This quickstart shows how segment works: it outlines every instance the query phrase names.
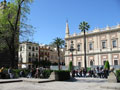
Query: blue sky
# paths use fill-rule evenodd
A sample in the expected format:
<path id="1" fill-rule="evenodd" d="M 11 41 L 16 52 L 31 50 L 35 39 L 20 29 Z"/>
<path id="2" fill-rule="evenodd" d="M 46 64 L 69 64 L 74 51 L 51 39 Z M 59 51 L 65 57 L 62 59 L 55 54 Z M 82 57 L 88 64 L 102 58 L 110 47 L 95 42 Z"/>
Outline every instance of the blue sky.
<path id="1" fill-rule="evenodd" d="M 90 30 L 92 30 L 96 27 L 103 28 L 107 26 L 107 25 L 112 26 L 117 25 L 117 23 L 120 23 L 120 0 L 35 0 L 33 4 L 31 6 L 31 12 L 29 16 L 28 15 L 29 20 L 28 22 L 36 28 L 35 31 L 33 38 L 32 36 L 32 41 L 45 44 L 48 44 L 53 41 L 54 38 L 59 37 L 64 39 L 65 35 L 66 20 L 68 19 L 69 26 L 70 32 L 72 35 L 74 32 L 78 33 L 80 32 L 78 28 L 79 24 L 83 21 L 87 21 L 91 27 Z"/>

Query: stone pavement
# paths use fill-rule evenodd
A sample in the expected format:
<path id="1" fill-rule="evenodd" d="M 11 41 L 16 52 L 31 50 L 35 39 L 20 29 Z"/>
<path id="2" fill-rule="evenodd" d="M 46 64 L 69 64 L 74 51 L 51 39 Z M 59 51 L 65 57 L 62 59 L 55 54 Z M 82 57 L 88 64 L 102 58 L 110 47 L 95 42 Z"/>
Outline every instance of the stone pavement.
<path id="1" fill-rule="evenodd" d="M 18 79 L 0 79 L 0 83 L 7 83 L 20 82 L 25 82 L 38 83 L 42 83 L 55 81 L 56 80 L 48 79 L 42 79 L 30 78 L 20 78 Z"/>
<path id="2" fill-rule="evenodd" d="M 10 83 L 0 84 L 0 90 L 120 90 L 120 83 L 109 83 L 108 84 L 107 79 L 91 78 L 80 78 L 72 79 L 68 81 L 57 81 L 45 83 L 38 83 L 38 81 L 44 81 L 44 79 L 31 79 L 21 78 L 21 80 L 25 81 L 23 82 Z M 34 83 L 29 83 L 29 82 L 33 82 Z M 29 81 L 26 81 L 27 80 Z"/>

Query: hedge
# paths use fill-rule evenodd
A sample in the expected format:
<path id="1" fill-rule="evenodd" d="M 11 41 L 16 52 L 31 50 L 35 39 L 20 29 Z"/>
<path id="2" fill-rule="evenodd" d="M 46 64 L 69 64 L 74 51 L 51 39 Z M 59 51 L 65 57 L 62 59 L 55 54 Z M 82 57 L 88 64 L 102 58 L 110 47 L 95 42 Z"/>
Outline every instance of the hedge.
<path id="1" fill-rule="evenodd" d="M 116 70 L 117 81 L 120 82 L 120 70 Z"/>

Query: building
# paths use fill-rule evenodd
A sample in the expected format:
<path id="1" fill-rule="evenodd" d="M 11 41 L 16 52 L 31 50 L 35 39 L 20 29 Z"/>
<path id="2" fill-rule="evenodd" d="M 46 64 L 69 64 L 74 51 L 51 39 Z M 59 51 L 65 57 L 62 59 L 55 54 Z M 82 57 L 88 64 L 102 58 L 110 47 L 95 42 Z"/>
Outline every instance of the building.
<path id="1" fill-rule="evenodd" d="M 19 50 L 18 55 L 19 59 L 18 66 L 20 68 L 30 68 L 34 67 L 34 64 L 32 63 L 40 61 L 39 60 L 39 44 L 30 42 L 22 42 L 19 46 Z"/>
<path id="2" fill-rule="evenodd" d="M 44 45 L 39 45 L 39 60 L 50 60 L 50 48 L 48 46 Z"/>
<path id="3" fill-rule="evenodd" d="M 106 60 L 108 60 L 110 64 L 110 65 L 114 66 L 115 65 L 120 65 L 120 24 L 119 24 L 116 26 L 111 27 L 107 26 L 107 27 L 102 29 L 96 28 L 95 30 L 88 32 L 86 32 L 86 52 L 87 56 L 86 57 L 87 67 L 97 66 L 100 65 L 98 66 L 104 65 Z M 70 61 L 72 61 L 71 53 L 69 49 L 70 49 L 70 48 L 72 44 L 75 50 L 73 52 L 73 65 L 76 66 L 80 67 L 84 67 L 84 41 L 83 36 L 84 38 L 83 32 L 82 32 L 78 34 L 74 33 L 73 35 L 70 35 L 69 31 L 69 27 L 67 22 L 66 25 L 66 33 L 65 37 L 66 45 L 65 58 L 65 62 L 66 66 L 68 66 Z"/>
<path id="4" fill-rule="evenodd" d="M 53 47 L 50 47 L 50 60 L 52 64 L 58 64 L 58 59 L 59 59 L 58 55 L 57 48 Z M 65 65 L 65 59 L 64 54 L 65 56 L 65 52 L 64 48 L 61 48 L 60 51 L 60 63 L 61 65 Z"/>
<path id="5" fill-rule="evenodd" d="M 58 62 L 58 58 L 57 49 L 54 47 L 47 45 L 40 45 L 39 48 L 39 59 L 42 60 L 48 60 L 53 64 L 57 64 Z M 61 64 L 64 64 L 65 63 L 64 54 L 65 53 L 63 48 L 61 49 L 60 50 L 60 58 L 61 62 L 60 60 Z"/>
<path id="6" fill-rule="evenodd" d="M 53 64 L 58 63 L 58 58 L 57 51 L 55 47 L 52 47 L 48 45 L 40 45 L 36 43 L 30 42 L 26 42 L 28 41 L 20 43 L 19 48 L 18 56 L 19 58 L 18 67 L 21 68 L 28 68 L 37 67 L 37 64 L 34 63 L 38 63 L 43 60 L 47 60 L 51 62 Z M 65 65 L 64 64 L 65 62 L 64 55 L 64 49 L 61 49 L 60 52 L 60 58 L 61 62 L 60 60 L 61 64 Z"/>

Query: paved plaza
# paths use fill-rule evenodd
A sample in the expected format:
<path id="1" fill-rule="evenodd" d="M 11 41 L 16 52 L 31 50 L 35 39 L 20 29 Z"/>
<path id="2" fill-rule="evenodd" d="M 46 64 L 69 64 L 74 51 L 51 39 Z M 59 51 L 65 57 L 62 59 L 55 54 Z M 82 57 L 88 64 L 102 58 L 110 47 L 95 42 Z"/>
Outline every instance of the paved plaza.
<path id="1" fill-rule="evenodd" d="M 31 81 L 29 78 L 28 81 L 30 80 L 30 82 L 23 82 L 25 81 L 21 82 L 7 83 L 0 84 L 0 90 L 120 90 L 120 83 L 108 83 L 106 79 L 92 78 L 76 78 L 76 80 L 72 79 L 74 80 L 66 81 L 56 81 L 41 83 L 31 82 Z M 34 80 L 38 81 L 37 79 Z M 32 80 L 33 82 L 33 79 Z"/>

